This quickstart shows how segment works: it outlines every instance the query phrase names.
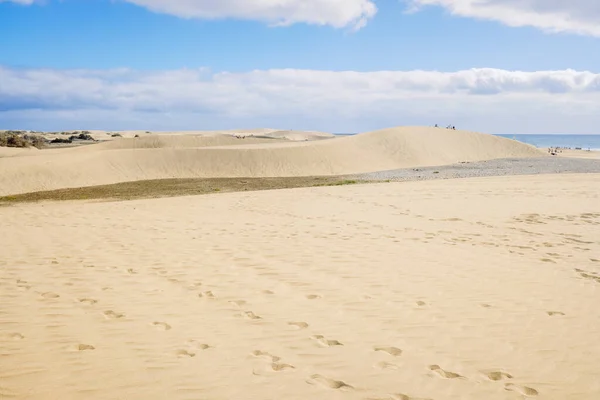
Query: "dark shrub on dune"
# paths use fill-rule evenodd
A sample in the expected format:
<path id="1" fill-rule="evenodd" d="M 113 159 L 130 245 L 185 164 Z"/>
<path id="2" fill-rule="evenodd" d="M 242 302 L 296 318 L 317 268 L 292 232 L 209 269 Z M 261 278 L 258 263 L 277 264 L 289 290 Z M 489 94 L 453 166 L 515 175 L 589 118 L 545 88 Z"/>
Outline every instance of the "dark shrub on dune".
<path id="1" fill-rule="evenodd" d="M 37 148 L 41 148 L 45 146 L 46 142 L 44 138 L 40 136 L 26 134 L 21 131 L 6 131 L 4 132 L 0 132 L 0 147 L 28 148 L 32 146 Z"/>
<path id="2" fill-rule="evenodd" d="M 49 143 L 54 144 L 68 144 L 72 143 L 72 140 L 70 139 L 65 139 L 55 138 Z"/>
<path id="3" fill-rule="evenodd" d="M 71 141 L 76 140 L 81 140 L 92 141 L 96 140 L 88 133 L 90 132 L 83 132 L 78 135 L 73 135 L 69 138 Z"/>

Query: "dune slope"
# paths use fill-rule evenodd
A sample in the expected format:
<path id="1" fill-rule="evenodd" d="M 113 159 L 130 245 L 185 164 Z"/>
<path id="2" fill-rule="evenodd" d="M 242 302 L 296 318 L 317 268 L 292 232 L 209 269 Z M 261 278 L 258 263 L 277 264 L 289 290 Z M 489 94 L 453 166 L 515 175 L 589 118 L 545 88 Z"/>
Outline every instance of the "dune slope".
<path id="1" fill-rule="evenodd" d="M 0 195 L 4 195 L 54 189 L 97 185 L 148 179 L 205 177 L 270 177 L 350 174 L 411 167 L 442 165 L 461 162 L 513 157 L 544 157 L 544 153 L 528 145 L 508 139 L 472 132 L 420 127 L 402 127 L 389 129 L 329 140 L 297 142 L 255 142 L 261 139 L 228 139 L 240 145 L 218 143 L 223 138 L 215 139 L 214 146 L 204 147 L 196 145 L 207 138 L 159 139 L 145 147 L 130 147 L 132 142 L 114 143 L 94 146 L 46 151 L 35 157 L 15 157 L 0 160 Z M 171 141 L 172 147 L 163 147 Z"/>

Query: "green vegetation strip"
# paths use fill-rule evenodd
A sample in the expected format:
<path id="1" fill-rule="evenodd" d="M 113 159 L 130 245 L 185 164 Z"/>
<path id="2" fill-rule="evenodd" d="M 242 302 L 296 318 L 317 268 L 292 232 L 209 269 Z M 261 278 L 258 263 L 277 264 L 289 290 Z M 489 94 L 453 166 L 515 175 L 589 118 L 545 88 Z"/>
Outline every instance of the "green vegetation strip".
<path id="1" fill-rule="evenodd" d="M 93 200 L 129 200 L 147 198 L 173 197 L 205 194 L 219 192 L 236 192 L 306 187 L 351 185 L 365 182 L 346 179 L 339 177 L 292 177 L 270 178 L 206 178 L 149 180 L 119 183 L 115 184 L 34 192 L 0 197 L 0 205 L 5 205 L 46 201 Z"/>

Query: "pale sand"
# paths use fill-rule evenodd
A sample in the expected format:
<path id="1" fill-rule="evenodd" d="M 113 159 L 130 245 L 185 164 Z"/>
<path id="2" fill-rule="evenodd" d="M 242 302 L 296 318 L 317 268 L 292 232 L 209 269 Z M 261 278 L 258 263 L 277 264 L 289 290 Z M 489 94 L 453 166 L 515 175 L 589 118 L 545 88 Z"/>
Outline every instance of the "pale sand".
<path id="1" fill-rule="evenodd" d="M 252 192 L 112 203 L 51 203 L 0 208 L 0 235 L 3 245 L 0 266 L 0 398 L 31 399 L 348 399 L 521 400 L 527 398 L 566 400 L 599 400 L 598 362 L 600 354 L 600 174 L 486 178 Z"/>
<path id="2" fill-rule="evenodd" d="M 600 159 L 600 151 L 575 150 L 572 150 L 568 149 L 566 150 L 560 150 L 562 151 L 558 155 L 562 157 L 576 158 L 593 159 Z"/>
<path id="3" fill-rule="evenodd" d="M 219 136 L 265 136 L 290 140 L 295 140 L 302 141 L 333 137 L 333 134 L 314 131 L 304 131 L 282 130 L 266 128 L 255 128 L 251 129 L 212 130 L 204 131 L 200 130 L 184 131 L 155 131 L 133 130 L 115 131 L 93 130 L 86 130 L 95 140 L 106 141 L 118 140 L 120 138 L 111 136 L 118 133 L 122 138 L 133 138 L 137 136 L 142 138 L 146 137 L 163 136 Z M 43 136 L 49 139 L 69 137 L 73 131 L 66 131 L 69 135 L 63 135 L 59 133 L 43 133 Z M 79 129 L 78 133 L 84 131 Z"/>
<path id="4" fill-rule="evenodd" d="M 13 157 L 19 156 L 38 155 L 39 150 L 33 147 L 29 148 L 23 148 L 1 147 L 0 145 L 0 158 Z"/>
<path id="5" fill-rule="evenodd" d="M 443 165 L 461 162 L 487 160 L 501 158 L 542 157 L 547 155 L 534 147 L 512 140 L 479 133 L 422 127 L 402 127 L 361 134 L 355 136 L 323 140 L 296 141 L 252 138 L 240 139 L 220 136 L 216 138 L 168 135 L 133 139 L 123 139 L 109 143 L 72 148 L 38 151 L 35 157 L 18 157 L 0 158 L 0 195 L 4 195 L 56 189 L 100 185 L 131 181 L 173 178 L 271 177 L 344 175 L 411 167 Z"/>

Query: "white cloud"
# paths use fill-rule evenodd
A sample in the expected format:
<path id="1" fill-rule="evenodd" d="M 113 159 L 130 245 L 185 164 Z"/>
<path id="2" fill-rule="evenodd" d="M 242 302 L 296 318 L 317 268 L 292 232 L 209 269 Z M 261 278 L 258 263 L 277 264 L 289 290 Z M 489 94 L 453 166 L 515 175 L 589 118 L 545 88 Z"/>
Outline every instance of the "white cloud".
<path id="1" fill-rule="evenodd" d="M 236 19 L 261 21 L 272 25 L 285 26 L 297 23 L 304 23 L 318 25 L 329 25 L 337 28 L 348 27 L 359 29 L 365 25 L 377 12 L 377 8 L 373 0 L 122 0 L 148 9 L 154 12 L 168 14 L 184 18 L 209 19 Z M 12 2 L 24 5 L 30 5 L 41 0 L 0 0 L 0 2 Z"/>
<path id="2" fill-rule="evenodd" d="M 596 0 L 402 0 L 408 3 L 411 11 L 415 11 L 424 6 L 439 6 L 444 8 L 454 15 L 468 17 L 498 21 L 507 25 L 516 27 L 529 26 L 541 29 L 550 32 L 566 32 L 594 36 L 600 36 L 600 2 Z"/>
<path id="3" fill-rule="evenodd" d="M 338 27 L 351 26 L 358 29 L 363 26 L 378 12 L 373 0 L 124 0 L 149 9 L 156 12 L 169 14 L 185 18 L 214 19 L 230 18 L 262 21 L 276 25 L 288 25 L 296 23 L 305 23 Z"/>
<path id="4" fill-rule="evenodd" d="M 394 125 L 448 123 L 467 128 L 492 132 L 545 132 L 558 130 L 569 133 L 589 133 L 600 124 L 600 74 L 570 70 L 525 72 L 490 69 L 476 69 L 453 72 L 417 71 L 343 72 L 302 70 L 260 70 L 243 73 L 213 73 L 204 69 L 193 70 L 187 69 L 158 72 L 143 72 L 131 70 L 62 70 L 32 69 L 24 70 L 0 67 L 0 127 L 44 129 L 77 125 L 82 128 L 197 129 L 244 126 L 272 126 L 284 128 L 315 129 L 334 131 L 359 131 Z"/>

